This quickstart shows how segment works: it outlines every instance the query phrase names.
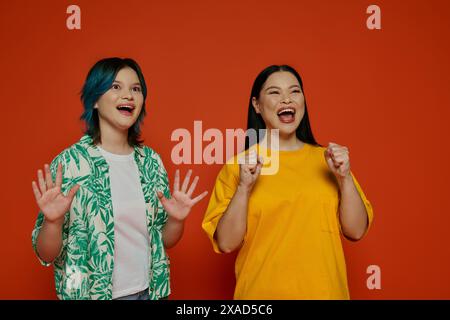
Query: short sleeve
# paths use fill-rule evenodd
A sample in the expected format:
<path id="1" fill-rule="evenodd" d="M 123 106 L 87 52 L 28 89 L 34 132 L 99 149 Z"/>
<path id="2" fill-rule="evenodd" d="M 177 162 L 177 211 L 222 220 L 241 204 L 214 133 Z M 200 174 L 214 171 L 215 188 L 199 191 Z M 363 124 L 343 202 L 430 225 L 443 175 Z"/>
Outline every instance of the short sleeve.
<path id="1" fill-rule="evenodd" d="M 158 165 L 157 190 L 162 192 L 165 197 L 169 199 L 171 198 L 170 192 L 168 176 L 167 172 L 159 155 L 156 153 Z M 157 203 L 157 212 L 155 224 L 161 231 L 167 221 L 168 215 L 158 198 Z"/>
<path id="2" fill-rule="evenodd" d="M 62 185 L 61 189 L 62 193 L 67 194 L 67 191 L 71 189 L 74 184 L 73 180 L 71 178 L 71 174 L 68 168 L 68 163 L 65 158 L 64 153 L 61 153 L 51 162 L 50 169 L 53 181 L 55 181 L 58 163 L 62 163 L 63 174 L 63 178 Z M 41 229 L 44 222 L 44 214 L 40 211 L 38 214 L 36 221 L 35 226 L 32 232 L 32 245 L 33 249 L 41 264 L 45 266 L 51 266 L 53 262 L 48 262 L 43 260 L 39 255 L 37 248 L 37 239 Z M 69 211 L 65 214 L 65 218 L 63 226 L 63 232 L 67 231 L 69 219 Z M 63 235 L 63 245 L 59 254 L 54 261 L 58 260 L 61 256 L 64 251 L 67 235 Z"/>
<path id="3" fill-rule="evenodd" d="M 218 175 L 209 202 L 202 224 L 202 228 L 206 233 L 212 243 L 214 251 L 217 253 L 222 253 L 219 248 L 217 242 L 214 238 L 215 231 L 220 220 L 227 208 L 230 202 L 233 197 L 237 187 L 239 179 L 239 168 L 237 164 L 231 163 L 224 165 Z"/>

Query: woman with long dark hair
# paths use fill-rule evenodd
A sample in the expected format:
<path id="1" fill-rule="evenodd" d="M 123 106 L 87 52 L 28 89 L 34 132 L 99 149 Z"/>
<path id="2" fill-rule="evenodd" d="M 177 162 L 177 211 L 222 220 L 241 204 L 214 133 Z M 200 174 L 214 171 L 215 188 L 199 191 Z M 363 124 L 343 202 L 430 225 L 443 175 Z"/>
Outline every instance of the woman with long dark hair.
<path id="1" fill-rule="evenodd" d="M 301 77 L 292 67 L 285 65 L 274 65 L 265 69 L 257 76 L 251 92 L 248 114 L 248 129 L 265 130 L 265 135 L 257 138 L 257 144 L 250 146 L 243 155 L 248 160 L 256 153 L 257 163 L 246 162 L 238 164 L 238 156 L 224 166 L 218 175 L 202 225 L 212 242 L 214 250 L 220 254 L 239 250 L 235 266 L 236 282 L 234 297 L 238 299 L 349 299 L 345 261 L 340 234 L 353 241 L 361 239 L 367 231 L 373 217 L 373 211 L 361 188 L 350 170 L 349 152 L 347 147 L 330 142 L 325 148 L 316 142 L 312 132 Z M 277 153 L 278 167 L 275 173 L 264 174 L 264 168 L 271 165 L 267 156 Z"/>
<path id="2" fill-rule="evenodd" d="M 167 174 L 159 155 L 152 149 L 142 144 L 140 137 L 142 121 L 146 113 L 145 104 L 147 88 L 141 69 L 133 59 L 107 58 L 97 62 L 88 73 L 81 95 L 84 111 L 81 118 L 86 122 L 86 132 L 80 141 L 60 153 L 50 164 L 38 172 L 38 182 L 33 181 L 32 186 L 40 210 L 32 236 L 33 247 L 42 264 L 54 267 L 56 292 L 59 299 L 110 299 L 133 300 L 164 299 L 170 295 L 169 259 L 165 249 L 175 245 L 181 239 L 185 220 L 193 205 L 206 196 L 206 192 L 192 199 L 192 195 L 198 182 L 197 176 L 190 185 L 191 170 L 187 174 L 181 187 L 178 169 L 175 175 L 173 192 L 170 196 Z"/>

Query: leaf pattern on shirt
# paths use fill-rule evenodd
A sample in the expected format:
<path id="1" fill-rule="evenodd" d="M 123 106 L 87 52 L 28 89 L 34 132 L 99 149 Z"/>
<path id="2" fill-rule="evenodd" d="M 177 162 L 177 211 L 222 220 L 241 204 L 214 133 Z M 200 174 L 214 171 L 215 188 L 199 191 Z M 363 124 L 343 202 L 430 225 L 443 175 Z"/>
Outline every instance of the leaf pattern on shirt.
<path id="1" fill-rule="evenodd" d="M 75 144 L 63 151 L 51 162 L 50 169 L 54 180 L 58 163 L 61 162 L 63 169 L 62 193 L 66 193 L 74 184 L 79 184 L 80 188 L 76 195 L 69 211 L 65 216 L 62 239 L 63 243 L 62 249 L 59 255 L 53 262 L 56 293 L 59 299 L 100 299 L 104 300 L 112 298 L 112 277 L 114 265 L 114 219 L 112 205 L 108 164 L 89 136 L 85 135 Z M 135 160 L 139 170 L 140 181 L 146 204 L 147 227 L 151 241 L 151 265 L 149 269 L 149 297 L 154 300 L 166 297 L 170 294 L 170 283 L 169 258 L 165 250 L 162 239 L 162 230 L 167 220 L 167 214 L 156 196 L 155 191 L 160 189 L 166 197 L 170 197 L 167 174 L 159 155 L 150 148 L 145 146 L 135 148 Z M 36 241 L 44 220 L 43 213 L 39 212 L 32 235 L 32 245 L 41 263 L 47 266 L 51 265 L 40 258 L 36 250 Z"/>

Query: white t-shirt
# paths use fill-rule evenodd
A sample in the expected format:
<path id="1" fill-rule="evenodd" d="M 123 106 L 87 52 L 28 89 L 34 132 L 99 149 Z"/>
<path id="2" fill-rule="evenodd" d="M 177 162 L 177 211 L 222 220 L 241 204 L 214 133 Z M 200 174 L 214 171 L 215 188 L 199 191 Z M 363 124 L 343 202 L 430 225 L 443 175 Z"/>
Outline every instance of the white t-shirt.
<path id="1" fill-rule="evenodd" d="M 141 291 L 147 288 L 149 284 L 150 239 L 147 227 L 147 223 L 144 194 L 141 187 L 138 168 L 134 159 L 134 152 L 128 155 L 119 155 L 108 152 L 99 147 L 100 151 L 109 165 L 110 184 L 113 209 L 115 242 L 114 249 L 114 263 L 112 293 L 113 299 L 133 294 Z"/>

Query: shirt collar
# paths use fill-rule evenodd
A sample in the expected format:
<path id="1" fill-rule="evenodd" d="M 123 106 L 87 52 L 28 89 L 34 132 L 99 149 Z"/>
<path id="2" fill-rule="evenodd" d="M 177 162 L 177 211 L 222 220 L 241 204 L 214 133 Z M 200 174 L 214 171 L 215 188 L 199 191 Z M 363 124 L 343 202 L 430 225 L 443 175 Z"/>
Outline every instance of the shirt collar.
<path id="1" fill-rule="evenodd" d="M 93 142 L 93 140 L 90 136 L 86 134 L 87 135 L 83 135 L 79 142 L 81 146 L 83 146 L 88 152 L 90 156 L 94 158 L 101 157 L 103 157 L 102 156 L 99 150 Z M 138 146 L 134 146 L 134 150 L 137 156 L 141 157 L 141 158 L 145 157 L 143 148 Z"/>

